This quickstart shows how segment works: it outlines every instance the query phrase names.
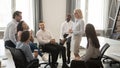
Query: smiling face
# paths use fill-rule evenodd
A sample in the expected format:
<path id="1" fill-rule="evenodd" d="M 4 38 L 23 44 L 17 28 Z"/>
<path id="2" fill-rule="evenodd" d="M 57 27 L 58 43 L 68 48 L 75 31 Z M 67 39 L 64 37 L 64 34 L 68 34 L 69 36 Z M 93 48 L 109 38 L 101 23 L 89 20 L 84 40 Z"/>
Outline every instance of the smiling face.
<path id="1" fill-rule="evenodd" d="M 40 29 L 45 30 L 45 24 L 43 23 L 39 23 L 39 27 Z"/>
<path id="2" fill-rule="evenodd" d="M 19 13 L 19 14 L 15 16 L 15 20 L 18 22 L 20 22 L 22 18 L 22 13 Z"/>
<path id="3" fill-rule="evenodd" d="M 82 13 L 80 9 L 75 9 L 74 12 L 74 16 L 76 19 L 80 19 L 83 18 Z"/>
<path id="4" fill-rule="evenodd" d="M 23 30 L 28 30 L 28 25 L 24 22 L 23 21 L 22 26 Z"/>

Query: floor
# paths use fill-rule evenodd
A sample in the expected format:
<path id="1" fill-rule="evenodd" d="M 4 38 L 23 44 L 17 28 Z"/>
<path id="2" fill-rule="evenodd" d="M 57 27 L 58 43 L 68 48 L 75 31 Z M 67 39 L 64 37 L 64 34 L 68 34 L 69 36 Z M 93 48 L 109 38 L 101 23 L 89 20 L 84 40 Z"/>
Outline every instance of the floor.
<path id="1" fill-rule="evenodd" d="M 109 63 L 103 63 L 104 68 L 120 68 L 119 65 L 120 64 L 114 64 L 110 67 Z M 61 68 L 62 64 L 62 60 L 59 56 L 58 58 L 58 61 L 56 61 L 60 64 L 58 64 L 58 68 Z M 80 55 L 82 56 L 85 52 L 85 50 L 81 48 L 80 51 Z M 72 52 L 71 55 L 71 60 L 74 59 L 74 56 Z M 43 61 L 42 61 L 41 57 L 40 59 L 40 63 L 45 62 Z M 44 68 L 44 65 L 43 65 L 39 68 Z M 48 56 L 48 54 L 44 54 L 46 55 L 47 58 Z M 46 68 L 51 68 L 49 66 Z M 70 66 L 70 64 L 67 65 Z"/>

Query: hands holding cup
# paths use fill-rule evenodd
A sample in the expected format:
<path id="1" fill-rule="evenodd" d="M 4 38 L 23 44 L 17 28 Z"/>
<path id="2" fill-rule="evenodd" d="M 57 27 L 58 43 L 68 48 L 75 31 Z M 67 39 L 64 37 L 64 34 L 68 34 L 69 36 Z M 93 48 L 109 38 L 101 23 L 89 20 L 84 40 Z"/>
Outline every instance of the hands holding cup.
<path id="1" fill-rule="evenodd" d="M 34 58 L 37 58 L 38 56 L 38 49 L 34 49 Z"/>

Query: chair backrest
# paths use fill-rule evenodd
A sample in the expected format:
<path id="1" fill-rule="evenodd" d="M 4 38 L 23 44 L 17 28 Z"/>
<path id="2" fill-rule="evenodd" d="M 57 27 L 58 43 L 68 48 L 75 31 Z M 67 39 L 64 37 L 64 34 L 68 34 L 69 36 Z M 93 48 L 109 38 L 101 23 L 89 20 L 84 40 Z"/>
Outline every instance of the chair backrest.
<path id="1" fill-rule="evenodd" d="M 100 60 L 102 58 L 105 52 L 110 46 L 107 42 L 101 49 L 100 51 L 101 53 Z"/>
<path id="2" fill-rule="evenodd" d="M 26 67 L 28 63 L 26 58 L 22 50 L 20 49 L 13 48 L 9 47 L 8 49 L 9 49 L 13 57 L 13 59 L 15 63 L 16 68 L 26 68 Z"/>
<path id="3" fill-rule="evenodd" d="M 98 60 L 92 59 L 86 62 L 86 64 L 88 68 L 103 68 L 102 61 L 101 63 L 101 58 L 102 58 L 105 52 L 110 46 L 107 42 L 101 49 L 100 51 L 101 53 L 100 58 L 99 56 Z"/>
<path id="4" fill-rule="evenodd" d="M 80 60 L 72 60 L 71 63 L 70 68 L 87 68 L 85 62 Z"/>

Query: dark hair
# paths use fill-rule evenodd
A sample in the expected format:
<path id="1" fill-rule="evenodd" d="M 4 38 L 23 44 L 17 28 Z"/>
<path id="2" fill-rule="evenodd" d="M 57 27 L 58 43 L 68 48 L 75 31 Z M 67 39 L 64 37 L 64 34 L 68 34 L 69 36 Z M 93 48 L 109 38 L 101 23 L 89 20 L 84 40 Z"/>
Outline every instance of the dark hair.
<path id="1" fill-rule="evenodd" d="M 30 36 L 30 32 L 28 31 L 23 31 L 21 35 L 21 37 L 20 41 L 23 42 L 24 42 L 28 40 Z"/>
<path id="2" fill-rule="evenodd" d="M 23 29 L 22 25 L 24 21 L 20 21 L 17 26 L 17 33 L 19 31 L 23 31 Z"/>
<path id="3" fill-rule="evenodd" d="M 86 27 L 85 31 L 87 39 L 87 42 L 89 38 L 90 38 L 93 44 L 92 46 L 96 47 L 94 48 L 99 48 L 100 46 L 96 33 L 94 26 L 91 24 L 87 24 Z M 88 43 L 89 43 L 88 41 L 87 46 L 88 47 L 89 47 Z"/>
<path id="4" fill-rule="evenodd" d="M 19 14 L 23 13 L 20 11 L 15 11 L 13 14 L 13 18 L 14 20 L 15 16 L 19 16 Z"/>

